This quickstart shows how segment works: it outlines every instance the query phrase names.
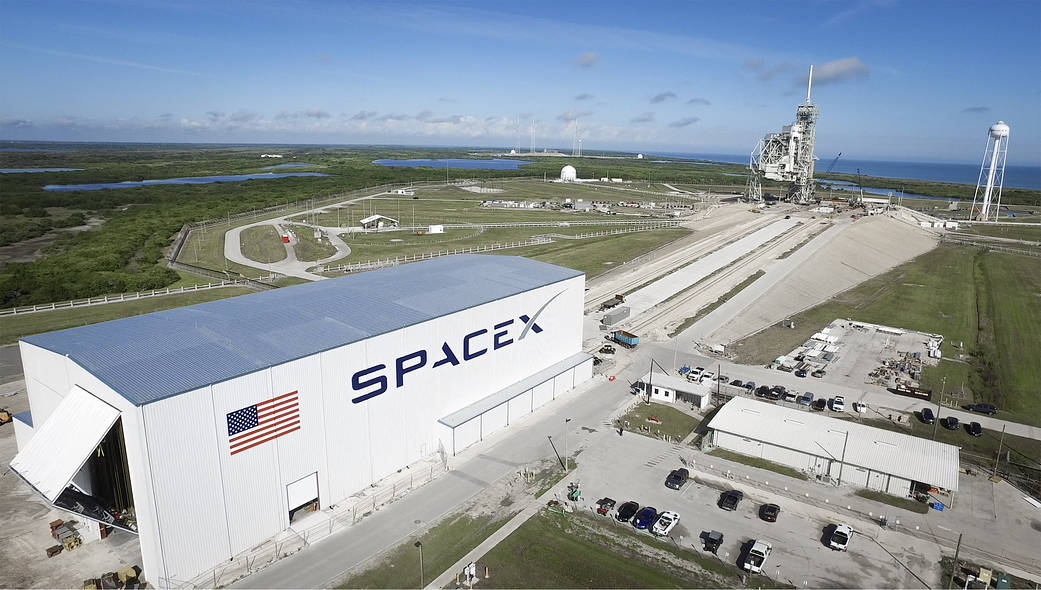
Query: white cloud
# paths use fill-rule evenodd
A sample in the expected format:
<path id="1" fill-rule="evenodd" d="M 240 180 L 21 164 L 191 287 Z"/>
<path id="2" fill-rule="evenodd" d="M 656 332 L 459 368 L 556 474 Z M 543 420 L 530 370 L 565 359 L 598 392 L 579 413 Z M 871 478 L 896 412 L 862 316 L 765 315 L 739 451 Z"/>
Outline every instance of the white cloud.
<path id="1" fill-rule="evenodd" d="M 655 104 L 663 102 L 667 100 L 676 98 L 676 94 L 671 91 L 666 91 L 651 97 L 650 102 Z"/>
<path id="2" fill-rule="evenodd" d="M 828 62 L 820 66 L 814 68 L 814 84 L 825 85 L 851 79 L 861 79 L 869 76 L 869 70 L 867 66 L 859 57 L 852 56 Z M 804 84 L 808 78 L 808 74 L 801 79 Z"/>
<path id="3" fill-rule="evenodd" d="M 578 56 L 575 60 L 576 64 L 581 67 L 588 68 L 594 66 L 599 59 L 599 55 L 594 52 L 587 51 Z"/>
<path id="4" fill-rule="evenodd" d="M 630 122 L 640 124 L 653 122 L 655 119 L 655 114 L 652 112 L 646 112 L 630 120 L 632 121 Z"/>
<path id="5" fill-rule="evenodd" d="M 670 123 L 669 127 L 680 128 L 688 126 L 699 121 L 701 119 L 698 117 L 688 117 Z"/>

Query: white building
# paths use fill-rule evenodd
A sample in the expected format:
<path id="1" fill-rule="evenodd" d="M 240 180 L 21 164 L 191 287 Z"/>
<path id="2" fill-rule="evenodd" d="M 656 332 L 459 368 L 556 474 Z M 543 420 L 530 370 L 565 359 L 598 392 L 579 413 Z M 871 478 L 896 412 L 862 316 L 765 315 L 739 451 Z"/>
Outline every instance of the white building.
<path id="1" fill-rule="evenodd" d="M 856 422 L 832 418 L 816 413 L 766 403 L 743 397 L 735 397 L 724 405 L 709 423 L 711 445 L 792 467 L 817 478 L 880 491 L 902 497 L 910 496 L 915 488 L 930 487 L 953 493 L 958 489 L 959 461 L 959 447 L 864 425 Z"/>
<path id="2" fill-rule="evenodd" d="M 593 357 L 581 351 L 584 274 L 578 271 L 518 257 L 459 255 L 23 338 L 20 347 L 31 411 L 17 420 L 18 452 L 10 468 L 55 506 L 139 534 L 145 577 L 158 587 L 176 585 L 254 547 L 289 527 L 297 508 L 335 504 L 424 456 L 456 453 L 558 397 L 590 377 Z"/>
<path id="3" fill-rule="evenodd" d="M 636 384 L 636 388 L 645 393 L 650 393 L 649 400 L 661 403 L 671 403 L 690 404 L 701 410 L 706 409 L 710 402 L 713 389 L 712 385 L 690 382 L 686 379 L 663 373 L 647 373 Z"/>
<path id="4" fill-rule="evenodd" d="M 569 165 L 565 165 L 562 169 L 560 175 L 560 182 L 577 182 L 577 171 L 573 166 Z"/>
<path id="5" fill-rule="evenodd" d="M 364 229 L 379 229 L 388 226 L 398 226 L 398 220 L 377 214 L 375 214 L 358 221 Z"/>

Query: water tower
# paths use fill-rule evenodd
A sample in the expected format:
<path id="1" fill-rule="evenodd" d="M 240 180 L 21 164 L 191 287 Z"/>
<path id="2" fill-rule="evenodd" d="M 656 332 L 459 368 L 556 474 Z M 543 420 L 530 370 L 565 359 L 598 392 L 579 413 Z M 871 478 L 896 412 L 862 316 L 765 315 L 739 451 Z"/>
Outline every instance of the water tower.
<path id="1" fill-rule="evenodd" d="M 982 161 L 978 182 L 969 216 L 970 220 L 987 221 L 992 211 L 995 222 L 998 219 L 1004 172 L 1007 153 L 1007 146 L 1010 130 L 1009 126 L 1001 120 L 989 128 L 987 144 Z M 991 205 L 992 201 L 997 201 L 992 209 Z M 983 188 L 982 199 L 979 191 Z M 981 201 L 977 210 L 977 200 Z M 986 179 L 984 182 L 984 174 L 986 170 Z M 996 200 L 994 195 L 996 186 Z"/>

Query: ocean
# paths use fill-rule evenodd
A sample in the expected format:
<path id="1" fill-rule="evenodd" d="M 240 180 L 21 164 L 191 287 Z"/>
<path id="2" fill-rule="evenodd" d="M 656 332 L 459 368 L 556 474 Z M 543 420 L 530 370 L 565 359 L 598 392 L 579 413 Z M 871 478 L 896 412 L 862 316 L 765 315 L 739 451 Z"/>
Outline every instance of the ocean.
<path id="1" fill-rule="evenodd" d="M 932 163 L 845 159 L 840 157 L 832 172 L 856 174 L 858 167 L 862 175 L 880 177 L 912 179 L 966 184 L 976 186 L 981 168 L 979 164 Z M 1006 165 L 1004 187 L 1041 189 L 1041 166 Z M 698 153 L 679 153 L 659 152 L 652 155 L 686 159 L 699 159 L 747 165 L 749 160 L 749 155 Z M 822 172 L 828 168 L 834 156 L 827 158 L 819 156 L 815 171 Z"/>

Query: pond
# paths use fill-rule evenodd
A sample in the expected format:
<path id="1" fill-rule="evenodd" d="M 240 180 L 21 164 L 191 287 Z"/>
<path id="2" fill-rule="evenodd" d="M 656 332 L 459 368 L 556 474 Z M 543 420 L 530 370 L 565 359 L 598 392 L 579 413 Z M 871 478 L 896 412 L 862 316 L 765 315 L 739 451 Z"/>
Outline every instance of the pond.
<path id="1" fill-rule="evenodd" d="M 377 165 L 397 167 L 429 167 L 442 169 L 446 168 L 471 169 L 516 170 L 522 165 L 533 163 L 529 161 L 508 159 L 470 159 L 449 158 L 445 159 L 410 159 L 406 160 L 388 159 L 373 160 L 372 163 Z"/>
<path id="2" fill-rule="evenodd" d="M 249 180 L 258 180 L 291 177 L 326 177 L 330 174 L 307 172 L 309 173 L 265 173 L 237 175 L 174 178 L 157 180 L 129 181 L 110 183 L 81 184 L 65 185 L 45 185 L 43 190 L 52 191 L 78 191 L 132 188 L 145 186 L 162 185 L 206 184 L 224 182 L 239 182 Z"/>
<path id="3" fill-rule="evenodd" d="M 80 171 L 84 169 L 74 168 L 62 168 L 0 168 L 0 174 L 27 173 L 55 172 Z"/>

